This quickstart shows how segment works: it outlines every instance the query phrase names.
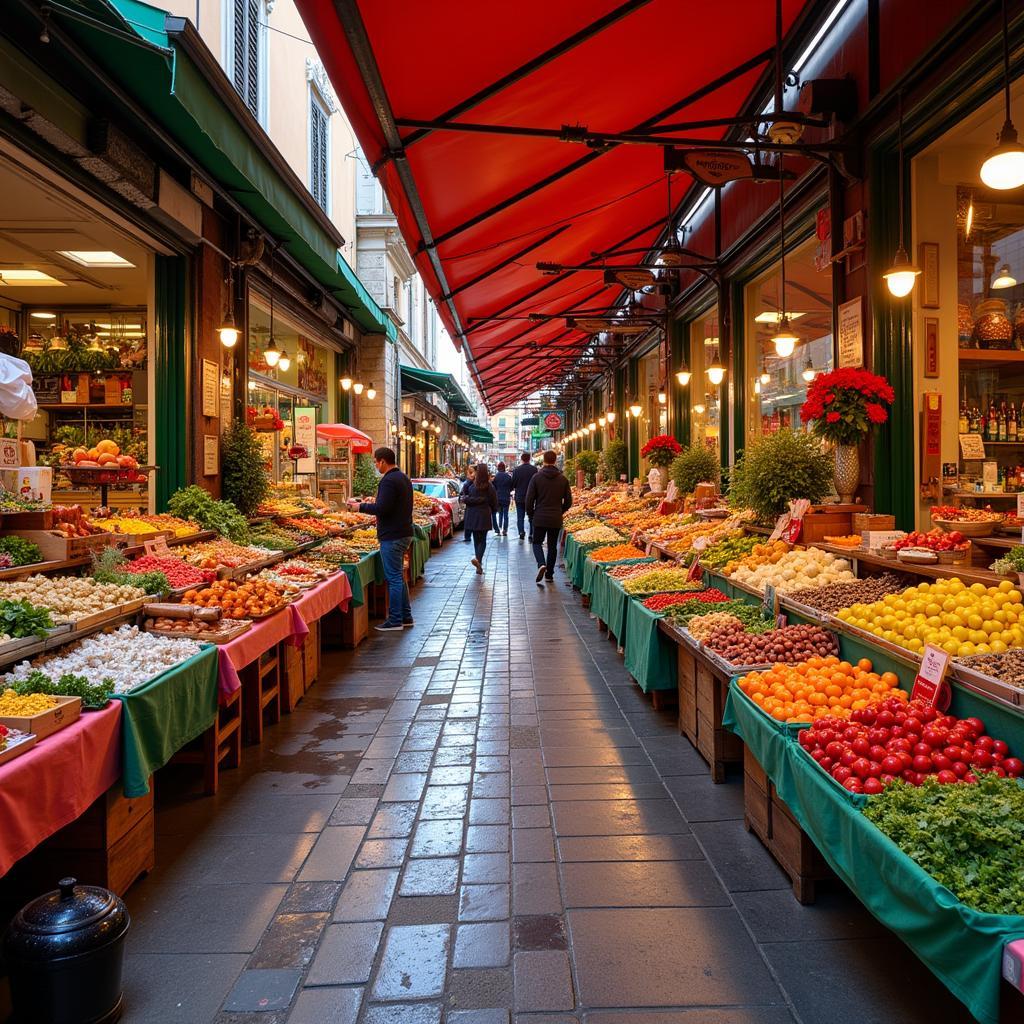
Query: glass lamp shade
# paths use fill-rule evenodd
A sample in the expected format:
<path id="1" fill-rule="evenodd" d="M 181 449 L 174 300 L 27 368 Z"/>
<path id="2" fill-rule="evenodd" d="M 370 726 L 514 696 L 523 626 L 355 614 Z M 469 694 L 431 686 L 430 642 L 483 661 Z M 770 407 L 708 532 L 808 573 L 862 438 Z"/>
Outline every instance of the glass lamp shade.
<path id="1" fill-rule="evenodd" d="M 904 297 L 911 292 L 922 270 L 911 263 L 905 249 L 901 246 L 897 251 L 893 263 L 883 276 L 889 291 L 895 297 L 899 298 Z"/>
<path id="2" fill-rule="evenodd" d="M 281 354 L 277 348 L 274 339 L 271 338 L 264 353 L 264 358 L 268 366 L 272 368 L 278 365 Z"/>
<path id="3" fill-rule="evenodd" d="M 767 371 L 763 371 L 760 376 L 759 381 L 762 386 L 768 385 L 771 381 L 771 375 Z"/>
<path id="4" fill-rule="evenodd" d="M 642 406 L 639 404 L 631 404 L 629 408 L 631 415 L 635 418 L 639 418 L 641 414 L 642 410 Z"/>
<path id="5" fill-rule="evenodd" d="M 342 377 L 340 381 L 342 389 L 347 392 L 352 388 L 352 379 L 346 376 Z"/>
<path id="6" fill-rule="evenodd" d="M 711 384 L 715 386 L 719 386 L 723 382 L 726 371 L 719 361 L 717 361 L 707 368 L 706 373 Z"/>
<path id="7" fill-rule="evenodd" d="M 286 350 L 282 350 L 279 357 L 277 365 L 281 371 L 286 371 L 290 368 L 291 362 L 290 356 Z"/>
<path id="8" fill-rule="evenodd" d="M 613 411 L 609 411 L 606 415 L 607 421 L 609 424 L 614 423 L 617 414 Z"/>
<path id="9" fill-rule="evenodd" d="M 376 396 L 376 390 L 373 383 L 371 381 L 366 390 L 366 395 L 369 400 L 374 400 Z"/>
<path id="10" fill-rule="evenodd" d="M 999 134 L 996 147 L 988 154 L 980 169 L 980 176 L 983 183 L 994 190 L 1005 190 L 1014 189 L 1024 185 L 1024 149 L 1018 141 L 1017 133 L 1011 121 L 1006 120 Z"/>
<path id="11" fill-rule="evenodd" d="M 421 422 L 421 428 L 425 430 L 429 428 L 430 425 L 428 420 L 424 419 Z"/>
<path id="12" fill-rule="evenodd" d="M 598 418 L 598 425 L 602 428 L 604 428 L 606 424 L 606 417 L 603 416 Z"/>
<path id="13" fill-rule="evenodd" d="M 786 358 L 792 355 L 799 339 L 793 332 L 788 318 L 784 316 L 779 319 L 779 328 L 771 339 L 779 357 Z"/>
<path id="14" fill-rule="evenodd" d="M 809 359 L 801 375 L 803 380 L 808 383 L 812 382 L 816 376 L 816 371 L 810 361 Z"/>
<path id="15" fill-rule="evenodd" d="M 684 368 L 676 373 L 676 378 L 679 384 L 684 387 L 688 385 L 692 375 L 690 371 Z"/>
<path id="16" fill-rule="evenodd" d="M 1003 264 L 1000 268 L 991 286 L 993 290 L 998 289 L 1004 289 L 1013 287 L 1017 284 L 1017 280 L 1012 276 L 1011 269 L 1009 264 Z"/>
<path id="17" fill-rule="evenodd" d="M 218 330 L 218 336 L 221 343 L 225 348 L 233 348 L 237 342 L 240 333 L 234 321 L 233 316 L 229 310 Z"/>
<path id="18" fill-rule="evenodd" d="M 360 382 L 355 382 L 353 385 L 353 390 L 356 395 L 361 395 L 364 389 L 364 385 Z"/>
<path id="19" fill-rule="evenodd" d="M 663 405 L 667 403 L 667 395 L 663 387 L 658 391 L 658 402 Z"/>
<path id="20" fill-rule="evenodd" d="M 698 415 L 702 415 L 705 411 L 705 407 L 701 402 L 693 406 L 693 411 Z"/>
<path id="21" fill-rule="evenodd" d="M 761 394 L 762 386 L 759 379 L 755 380 L 754 387 L 754 394 L 757 395 Z"/>

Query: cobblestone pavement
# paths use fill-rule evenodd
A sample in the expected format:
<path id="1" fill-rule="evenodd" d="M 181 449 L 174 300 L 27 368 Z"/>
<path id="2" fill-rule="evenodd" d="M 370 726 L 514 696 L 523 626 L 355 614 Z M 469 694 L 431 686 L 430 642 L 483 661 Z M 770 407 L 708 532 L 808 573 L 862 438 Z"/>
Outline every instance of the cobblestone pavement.
<path id="1" fill-rule="evenodd" d="M 416 628 L 399 634 L 375 634 L 356 651 L 326 655 L 319 684 L 224 781 L 216 799 L 158 788 L 158 868 L 127 895 L 134 921 L 127 960 L 127 1024 L 717 1024 L 933 1023 L 970 1020 L 897 939 L 878 925 L 840 885 L 823 885 L 815 907 L 798 905 L 781 870 L 742 823 L 742 779 L 712 785 L 704 762 L 676 730 L 674 711 L 655 713 L 563 578 L 539 589 L 530 551 L 516 540 L 491 538 L 482 578 L 457 540 L 435 555 L 413 600 Z"/>

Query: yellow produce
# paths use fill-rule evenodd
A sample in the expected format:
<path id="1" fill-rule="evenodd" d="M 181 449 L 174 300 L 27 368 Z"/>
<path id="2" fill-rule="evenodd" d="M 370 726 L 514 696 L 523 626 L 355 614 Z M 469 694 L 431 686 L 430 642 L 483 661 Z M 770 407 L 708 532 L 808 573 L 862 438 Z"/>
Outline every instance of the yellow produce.
<path id="1" fill-rule="evenodd" d="M 157 527 L 138 518 L 130 517 L 111 517 L 104 519 L 96 519 L 90 520 L 94 525 L 113 533 L 137 535 L 147 535 L 159 532 Z"/>
<path id="2" fill-rule="evenodd" d="M 58 701 L 55 697 L 37 693 L 25 695 L 19 695 L 11 688 L 0 692 L 0 717 L 29 717 L 44 712 L 57 705 Z"/>
<path id="3" fill-rule="evenodd" d="M 1024 646 L 1024 604 L 1021 593 L 1007 579 L 990 588 L 978 583 L 968 585 L 958 578 L 923 583 L 869 604 L 854 604 L 835 613 L 842 621 L 914 652 L 921 652 L 926 644 L 932 644 L 955 656 L 964 657 L 976 654 L 1000 654 L 1011 648 Z"/>

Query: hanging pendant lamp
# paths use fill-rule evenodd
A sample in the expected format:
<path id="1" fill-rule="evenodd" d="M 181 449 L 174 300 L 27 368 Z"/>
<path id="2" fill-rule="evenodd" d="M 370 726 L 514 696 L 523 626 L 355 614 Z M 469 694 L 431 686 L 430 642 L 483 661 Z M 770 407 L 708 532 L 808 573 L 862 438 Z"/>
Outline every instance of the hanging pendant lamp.
<path id="1" fill-rule="evenodd" d="M 899 242 L 893 263 L 883 276 L 890 293 L 897 298 L 905 297 L 911 292 L 922 270 L 911 262 L 904 244 L 904 154 L 903 131 L 903 98 L 901 90 L 898 96 L 898 161 Z"/>
<path id="2" fill-rule="evenodd" d="M 274 299 L 275 263 L 276 247 L 271 249 L 270 262 L 269 330 L 269 339 L 267 347 L 264 352 L 264 360 L 271 369 L 278 365 L 281 354 L 277 348 L 274 336 Z"/>
<path id="3" fill-rule="evenodd" d="M 785 234 L 784 185 L 784 156 L 780 150 L 779 157 L 779 209 L 780 231 L 780 298 L 779 317 L 776 331 L 771 340 L 778 355 L 784 359 L 792 355 L 799 339 L 793 332 L 786 310 Z"/>
<path id="4" fill-rule="evenodd" d="M 980 176 L 985 186 L 997 190 L 1015 189 L 1024 185 L 1024 147 L 1018 142 L 1018 135 L 1010 116 L 1010 70 L 1007 2 L 1002 0 L 1001 8 L 1002 18 L 1004 95 L 1005 115 L 1004 123 L 997 137 L 997 145 L 987 156 L 980 169 Z"/>

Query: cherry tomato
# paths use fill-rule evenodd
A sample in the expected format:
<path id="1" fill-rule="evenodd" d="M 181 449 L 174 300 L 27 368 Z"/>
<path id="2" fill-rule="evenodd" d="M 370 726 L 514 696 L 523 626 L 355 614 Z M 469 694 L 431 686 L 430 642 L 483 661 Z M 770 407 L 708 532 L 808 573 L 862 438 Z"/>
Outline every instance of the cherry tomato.
<path id="1" fill-rule="evenodd" d="M 878 778 L 870 777 L 863 782 L 863 793 L 869 795 L 875 795 L 882 792 L 884 787 L 882 782 Z"/>

